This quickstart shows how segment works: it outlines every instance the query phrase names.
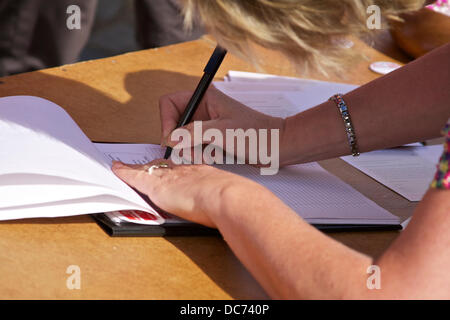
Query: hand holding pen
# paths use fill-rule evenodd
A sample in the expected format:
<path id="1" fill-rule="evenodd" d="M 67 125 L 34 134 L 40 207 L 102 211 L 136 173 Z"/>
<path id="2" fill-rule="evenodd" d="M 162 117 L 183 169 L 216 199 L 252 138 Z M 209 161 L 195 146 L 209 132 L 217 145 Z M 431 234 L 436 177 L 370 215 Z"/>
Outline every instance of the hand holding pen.
<path id="1" fill-rule="evenodd" d="M 214 77 L 222 62 L 225 56 L 227 51 L 219 46 L 217 46 L 214 51 L 205 68 L 204 69 L 204 73 L 199 83 L 187 105 L 184 112 L 181 116 L 178 123 L 176 129 L 183 126 L 190 122 L 202 99 Z M 164 157 L 164 159 L 168 159 L 171 155 L 172 149 L 171 147 L 167 147 Z"/>

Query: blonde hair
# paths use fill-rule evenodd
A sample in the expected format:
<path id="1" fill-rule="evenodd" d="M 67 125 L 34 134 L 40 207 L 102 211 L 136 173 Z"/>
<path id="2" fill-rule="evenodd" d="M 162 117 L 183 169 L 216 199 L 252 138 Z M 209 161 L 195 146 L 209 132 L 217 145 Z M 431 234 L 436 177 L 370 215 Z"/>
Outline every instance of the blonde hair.
<path id="1" fill-rule="evenodd" d="M 338 45 L 339 40 L 351 36 L 359 37 L 369 31 L 366 24 L 368 16 L 367 7 L 374 4 L 379 6 L 382 16 L 387 19 L 398 19 L 399 14 L 419 9 L 423 4 L 424 0 L 183 0 L 185 20 L 187 27 L 196 19 L 200 19 L 210 34 L 214 36 L 219 43 L 234 53 L 255 63 L 251 48 L 253 43 L 269 49 L 275 49 L 284 54 L 302 73 L 309 68 L 318 70 L 325 74 L 329 71 L 338 71 L 358 54 Z"/>

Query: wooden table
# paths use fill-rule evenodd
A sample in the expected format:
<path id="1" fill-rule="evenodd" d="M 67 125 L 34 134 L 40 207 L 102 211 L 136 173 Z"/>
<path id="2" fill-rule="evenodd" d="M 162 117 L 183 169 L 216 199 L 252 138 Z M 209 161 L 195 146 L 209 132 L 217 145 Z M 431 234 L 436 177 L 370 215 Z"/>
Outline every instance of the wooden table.
<path id="1" fill-rule="evenodd" d="M 0 222 L 0 299 L 194 299 L 267 298 L 266 294 L 235 257 L 222 239 L 214 237 L 170 238 L 110 238 L 88 215 L 53 219 L 35 219 Z M 0 79 L 0 96 L 17 95 L 36 95 L 50 100 L 65 108 L 90 138 L 96 141 L 115 141 L 145 143 L 158 143 L 160 136 L 158 97 L 173 91 L 193 89 L 215 44 L 206 38 L 195 41 L 161 48 L 130 53 L 110 58 L 79 63 Z M 322 166 L 394 214 L 404 218 L 411 215 L 414 205 L 339 159 L 321 161 Z M 354 232 L 329 234 L 334 238 L 356 249 L 374 256 L 379 255 L 397 236 L 399 232 Z M 356 41 L 356 48 L 368 56 L 368 60 L 356 62 L 346 79 L 310 74 L 311 78 L 362 84 L 378 77 L 368 69 L 369 62 L 381 60 L 393 60 Z M 293 75 L 292 69 L 285 59 L 272 52 L 258 49 L 265 72 L 284 75 Z M 256 71 L 249 64 L 229 54 L 218 73 L 219 79 L 229 70 Z M 78 265 L 81 271 L 81 289 L 69 290 L 66 286 L 68 265 Z"/>

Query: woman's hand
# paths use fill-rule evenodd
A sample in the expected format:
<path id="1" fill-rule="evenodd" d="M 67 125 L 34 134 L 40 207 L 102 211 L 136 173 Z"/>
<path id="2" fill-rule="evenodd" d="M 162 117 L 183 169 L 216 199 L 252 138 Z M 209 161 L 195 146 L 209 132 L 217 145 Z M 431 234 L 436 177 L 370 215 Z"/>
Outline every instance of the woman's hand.
<path id="1" fill-rule="evenodd" d="M 226 129 L 256 129 L 268 129 L 268 150 L 270 150 L 270 129 L 279 129 L 279 134 L 280 142 L 283 135 L 284 127 L 284 119 L 266 115 L 256 111 L 244 105 L 221 92 L 212 86 L 204 96 L 200 104 L 193 117 L 193 121 L 202 121 L 202 131 L 204 132 L 210 128 L 214 128 L 220 130 L 224 139 L 221 145 L 226 147 Z M 192 95 L 192 92 L 179 92 L 167 95 L 160 98 L 160 112 L 162 128 L 162 136 L 161 145 L 173 147 L 177 145 L 180 141 L 171 139 L 171 134 L 175 129 L 179 119 Z M 183 148 L 189 148 L 194 146 L 194 129 L 193 122 L 182 128 L 189 131 L 191 137 L 191 145 L 187 146 L 183 144 Z M 224 150 L 231 155 L 236 155 L 236 143 L 235 150 Z M 246 158 L 248 161 L 248 145 L 246 142 Z M 203 141 L 203 143 L 210 143 L 214 144 L 214 141 Z M 282 150 L 280 145 L 280 159 Z M 259 149 L 259 141 L 257 146 Z"/>
<path id="2" fill-rule="evenodd" d="M 226 210 L 239 210 L 238 196 L 249 190 L 255 190 L 254 195 L 258 195 L 259 188 L 270 194 L 268 190 L 252 181 L 234 174 L 206 165 L 176 165 L 166 160 L 155 160 L 145 165 L 129 165 L 114 161 L 112 169 L 117 176 L 129 185 L 145 194 L 160 208 L 181 218 L 212 227 L 217 227 L 216 219 Z M 147 169 L 153 164 L 167 163 L 170 167 L 154 169 L 150 175 Z"/>

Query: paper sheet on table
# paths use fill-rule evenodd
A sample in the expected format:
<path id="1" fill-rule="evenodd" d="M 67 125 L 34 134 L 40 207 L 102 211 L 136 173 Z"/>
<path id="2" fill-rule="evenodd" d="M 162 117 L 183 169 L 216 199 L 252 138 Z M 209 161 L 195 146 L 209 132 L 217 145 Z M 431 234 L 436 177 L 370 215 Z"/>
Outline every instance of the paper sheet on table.
<path id="1" fill-rule="evenodd" d="M 0 220 L 39 217 L 55 217 L 127 209 L 154 211 L 141 197 L 117 177 L 110 169 L 111 162 L 100 153 L 72 119 L 62 108 L 47 100 L 29 96 L 0 97 Z"/>
<path id="2" fill-rule="evenodd" d="M 399 224 L 399 219 L 336 177 L 325 170 L 316 163 L 309 163 L 281 168 L 277 174 L 272 176 L 266 176 L 260 175 L 259 168 L 252 167 L 247 165 L 217 165 L 218 168 L 238 174 L 251 179 L 265 186 L 301 216 L 311 223 L 322 224 Z M 165 150 L 158 145 L 140 144 L 103 144 L 94 144 L 105 156 L 113 160 L 118 160 L 130 163 L 141 164 L 146 162 L 150 159 L 162 158 Z"/>
<path id="3" fill-rule="evenodd" d="M 436 146 L 404 147 L 374 151 L 362 154 L 358 157 L 347 156 L 342 159 L 369 176 L 411 201 L 419 201 L 423 198 L 436 171 L 436 165 L 443 150 L 441 144 Z"/>

